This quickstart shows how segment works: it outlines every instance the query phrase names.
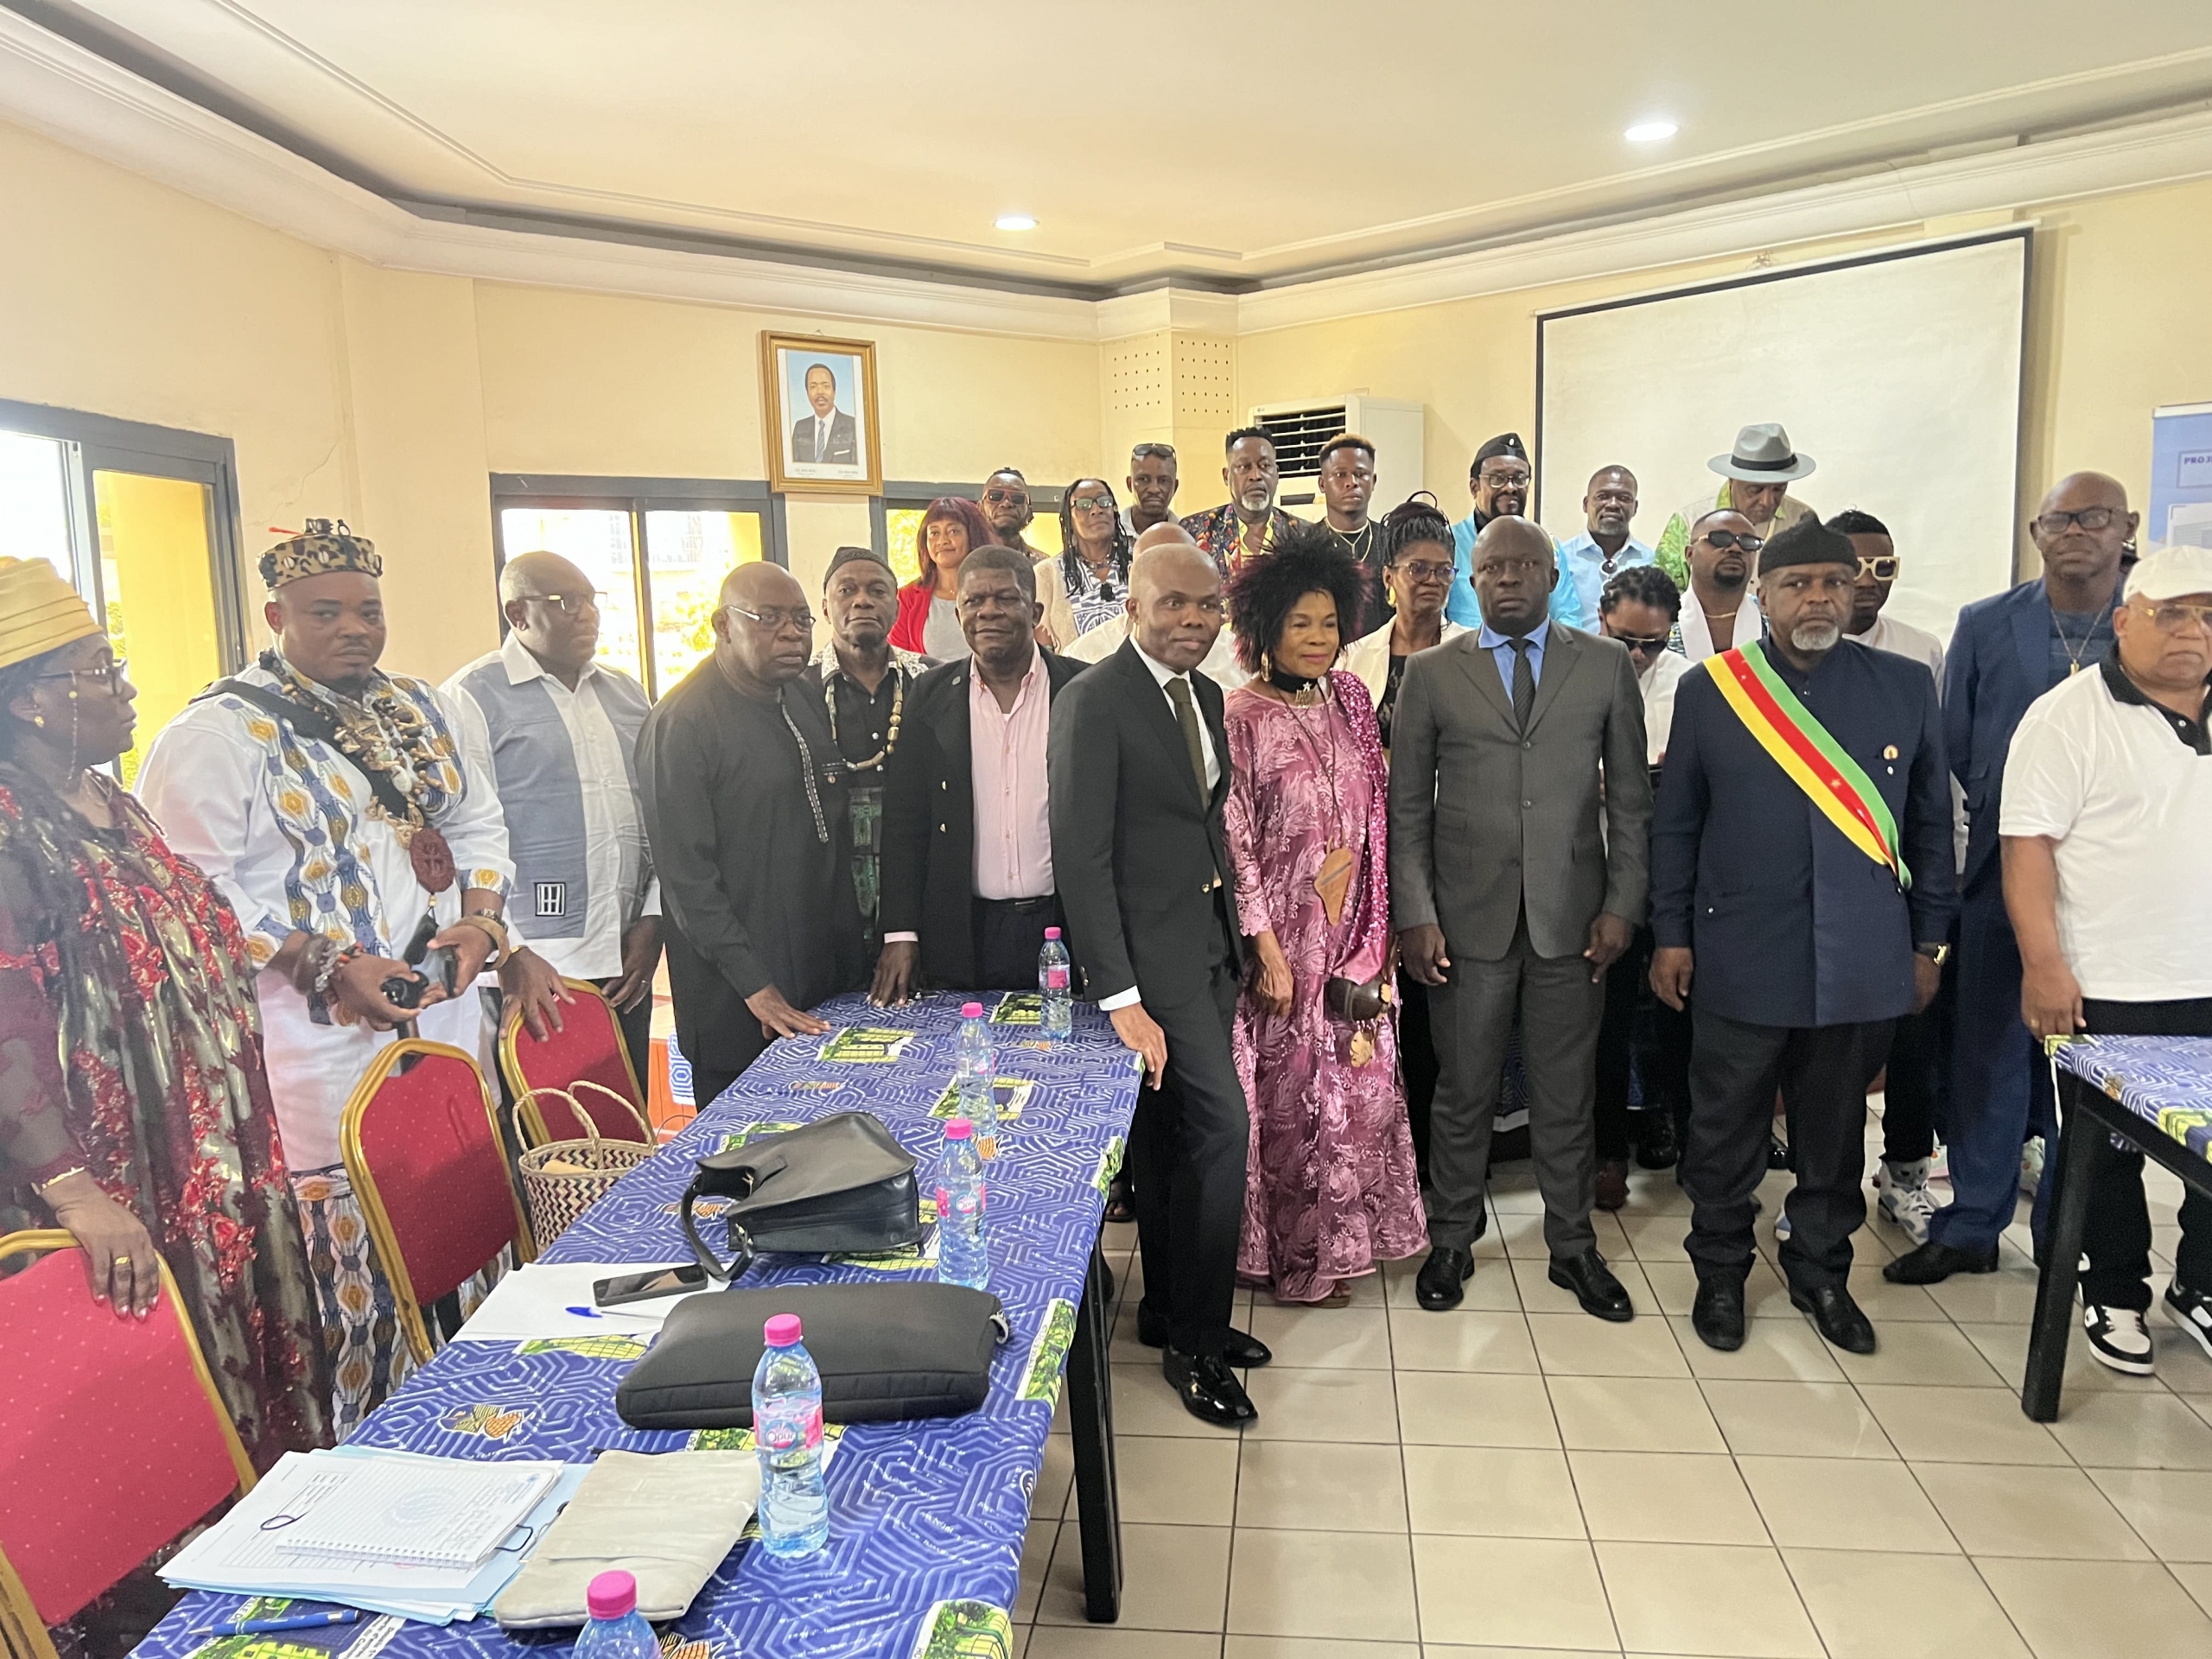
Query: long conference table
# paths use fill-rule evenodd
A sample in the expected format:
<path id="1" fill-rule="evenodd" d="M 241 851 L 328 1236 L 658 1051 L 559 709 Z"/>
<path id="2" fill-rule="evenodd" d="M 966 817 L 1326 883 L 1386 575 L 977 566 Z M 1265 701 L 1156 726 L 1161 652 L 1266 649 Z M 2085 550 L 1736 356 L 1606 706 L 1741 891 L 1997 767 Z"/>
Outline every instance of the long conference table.
<path id="1" fill-rule="evenodd" d="M 1078 1004 L 1073 1038 L 1048 1045 L 1039 1038 L 1033 995 L 983 997 L 993 1011 L 1001 1092 L 1018 1097 L 988 1171 L 991 1281 L 1013 1330 L 995 1357 L 986 1403 L 963 1417 L 848 1427 L 827 1468 L 831 1540 L 820 1555 L 793 1564 L 741 1543 L 680 1620 L 663 1630 L 683 1659 L 1009 1659 L 1022 1541 L 1064 1373 L 1067 1382 L 1088 1612 L 1096 1621 L 1117 1616 L 1121 1575 L 1103 1265 L 1096 1247 L 1106 1186 L 1121 1158 L 1138 1085 L 1133 1058 L 1096 1011 Z M 938 993 L 895 1010 L 844 996 L 815 1010 L 835 1027 L 829 1036 L 780 1040 L 664 1149 L 625 1179 L 544 1253 L 546 1262 L 654 1262 L 690 1259 L 677 1205 L 696 1158 L 744 1137 L 852 1109 L 874 1113 L 927 1168 L 941 1143 L 962 996 Z M 645 1349 L 627 1335 L 498 1343 L 453 1341 L 365 1421 L 353 1443 L 454 1458 L 590 1459 L 605 1449 L 667 1453 L 716 1442 L 717 1433 L 632 1430 L 615 1414 L 613 1389 Z M 566 1631 L 508 1637 L 490 1616 L 445 1627 L 406 1624 L 384 1650 L 384 1659 L 506 1659 L 570 1646 Z M 741 1281 L 741 1287 L 934 1276 L 933 1236 L 915 1251 L 861 1262 L 765 1255 Z M 146 1659 L 181 1659 L 205 1642 L 188 1634 L 232 1614 L 243 1599 L 194 1592 L 138 1648 Z"/>

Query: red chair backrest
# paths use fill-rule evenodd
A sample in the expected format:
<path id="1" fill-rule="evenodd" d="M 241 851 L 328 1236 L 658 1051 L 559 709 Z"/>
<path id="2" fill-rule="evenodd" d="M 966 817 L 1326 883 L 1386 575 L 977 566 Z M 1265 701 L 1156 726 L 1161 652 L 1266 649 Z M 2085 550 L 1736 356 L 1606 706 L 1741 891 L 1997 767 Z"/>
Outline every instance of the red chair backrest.
<path id="1" fill-rule="evenodd" d="M 210 1395 L 171 1282 L 146 1319 L 124 1319 L 91 1297 L 82 1252 L 61 1248 L 0 1282 L 0 1543 L 43 1622 L 52 1625 L 71 1618 L 239 1489 L 242 1472 L 234 1431 Z"/>
<path id="2" fill-rule="evenodd" d="M 518 1096 L 538 1089 L 569 1089 L 579 1079 L 595 1083 L 634 1104 L 639 1114 L 636 1118 L 592 1090 L 576 1093 L 601 1138 L 631 1141 L 651 1141 L 641 1127 L 647 1107 L 630 1066 L 619 1021 L 610 1002 L 593 986 L 569 981 L 575 1000 L 562 1006 L 563 1029 L 538 1039 L 517 1020 L 503 1038 L 503 1054 L 510 1062 L 510 1085 Z M 586 1138 L 587 1134 L 565 1101 L 553 1096 L 538 1096 L 536 1103 L 550 1141 Z"/>
<path id="3" fill-rule="evenodd" d="M 527 1254 L 502 1143 L 495 1129 L 481 1073 L 467 1055 L 441 1045 L 408 1045 L 417 1052 L 383 1077 L 359 1112 L 353 1136 L 374 1192 L 367 1196 L 383 1210 L 415 1301 L 425 1306 L 461 1286 L 511 1243 Z"/>

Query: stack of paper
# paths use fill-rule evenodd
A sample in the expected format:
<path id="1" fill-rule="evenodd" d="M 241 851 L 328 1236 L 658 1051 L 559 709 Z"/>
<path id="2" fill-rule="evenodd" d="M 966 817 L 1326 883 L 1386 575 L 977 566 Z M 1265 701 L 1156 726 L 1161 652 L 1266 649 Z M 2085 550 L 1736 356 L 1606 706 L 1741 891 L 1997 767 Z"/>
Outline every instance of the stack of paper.
<path id="1" fill-rule="evenodd" d="M 505 1586 L 583 1478 L 588 1467 L 540 1461 L 462 1462 L 404 1452 L 340 1447 L 334 1451 L 288 1454 L 219 1522 L 181 1551 L 161 1572 L 165 1580 L 183 1588 L 319 1599 L 439 1624 L 478 1617 Z"/>
<path id="2" fill-rule="evenodd" d="M 701 1293 L 694 1289 L 604 1310 L 594 1306 L 594 1287 L 600 1281 L 677 1264 L 645 1263 L 534 1263 L 505 1274 L 457 1333 L 458 1341 L 505 1342 L 624 1334 L 650 1338 L 685 1296 Z"/>

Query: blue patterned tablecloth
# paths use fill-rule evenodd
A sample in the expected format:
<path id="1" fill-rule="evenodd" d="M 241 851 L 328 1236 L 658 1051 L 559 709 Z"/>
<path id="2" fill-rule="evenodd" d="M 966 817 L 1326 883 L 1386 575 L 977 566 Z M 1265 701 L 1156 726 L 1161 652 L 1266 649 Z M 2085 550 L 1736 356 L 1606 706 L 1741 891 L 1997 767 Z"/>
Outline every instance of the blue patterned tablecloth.
<path id="1" fill-rule="evenodd" d="M 663 1630 L 665 1659 L 1007 1659 L 1022 1540 L 1108 1180 L 1119 1161 L 1138 1082 L 1131 1057 L 1096 1010 L 1077 1007 L 1074 1038 L 1053 1046 L 1038 1040 L 1033 996 L 985 997 L 999 1019 L 999 1077 L 1025 1096 L 990 1167 L 991 1288 L 1003 1301 L 1014 1335 L 997 1356 L 986 1404 L 964 1417 L 846 1429 L 828 1471 L 832 1541 L 820 1556 L 793 1565 L 741 1544 L 684 1617 Z M 856 1109 L 874 1113 L 926 1166 L 941 1141 L 940 1103 L 950 1078 L 961 999 L 936 995 L 896 1011 L 871 1007 L 861 996 L 836 999 L 816 1011 L 838 1028 L 830 1037 L 779 1041 L 658 1155 L 632 1174 L 546 1252 L 548 1262 L 654 1262 L 688 1258 L 677 1205 L 696 1159 L 741 1135 Z M 602 1449 L 673 1452 L 708 1435 L 631 1430 L 614 1414 L 613 1388 L 642 1351 L 634 1338 L 619 1337 L 516 1344 L 454 1343 L 366 1421 L 355 1443 L 458 1458 L 589 1459 Z M 572 1645 L 564 1633 L 509 1638 L 490 1618 L 442 1629 L 407 1624 L 384 1659 L 500 1659 Z M 856 1281 L 933 1274 L 934 1237 L 906 1256 L 865 1263 L 764 1256 L 741 1285 Z M 194 1593 L 137 1649 L 149 1659 L 178 1659 L 200 1644 L 186 1632 L 228 1614 L 239 1599 Z M 874 1061 L 823 1057 L 872 1050 L 866 1032 L 904 1033 L 894 1057 Z"/>
<path id="2" fill-rule="evenodd" d="M 2087 1039 L 2061 1045 L 2056 1056 L 2058 1067 L 2080 1077 L 2201 1158 L 2212 1160 L 2212 1038 L 2106 1037 Z"/>

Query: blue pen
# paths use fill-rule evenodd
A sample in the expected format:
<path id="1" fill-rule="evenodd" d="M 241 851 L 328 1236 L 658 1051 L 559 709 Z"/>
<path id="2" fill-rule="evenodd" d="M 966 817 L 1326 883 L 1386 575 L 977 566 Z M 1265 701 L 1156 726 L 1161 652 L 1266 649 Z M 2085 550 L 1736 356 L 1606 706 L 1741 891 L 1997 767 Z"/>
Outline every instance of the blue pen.
<path id="1" fill-rule="evenodd" d="M 231 1622 L 192 1631 L 194 1637 L 255 1635 L 349 1624 L 357 1622 L 361 1616 L 358 1610 L 348 1608 L 321 1613 L 295 1615 Z"/>
<path id="2" fill-rule="evenodd" d="M 595 1319 L 602 1317 L 598 1310 L 590 1306 L 577 1305 L 569 1305 L 563 1309 L 567 1313 L 584 1318 Z"/>

